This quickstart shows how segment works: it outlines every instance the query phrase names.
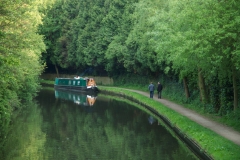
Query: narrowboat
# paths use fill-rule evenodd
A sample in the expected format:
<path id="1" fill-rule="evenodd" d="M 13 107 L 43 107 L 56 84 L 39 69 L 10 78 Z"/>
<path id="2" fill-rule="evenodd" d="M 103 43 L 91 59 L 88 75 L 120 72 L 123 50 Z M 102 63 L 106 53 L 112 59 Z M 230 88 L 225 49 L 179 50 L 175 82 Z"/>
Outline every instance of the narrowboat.
<path id="1" fill-rule="evenodd" d="M 92 78 L 84 77 L 76 77 L 74 78 L 55 78 L 54 88 L 57 89 L 67 90 L 81 92 L 98 92 L 99 90 L 94 79 Z"/>

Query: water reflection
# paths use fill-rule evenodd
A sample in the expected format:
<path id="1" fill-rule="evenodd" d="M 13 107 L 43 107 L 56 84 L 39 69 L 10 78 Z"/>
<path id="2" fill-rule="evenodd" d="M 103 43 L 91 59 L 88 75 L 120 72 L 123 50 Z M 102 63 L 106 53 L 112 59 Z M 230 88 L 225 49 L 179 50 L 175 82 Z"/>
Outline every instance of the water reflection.
<path id="1" fill-rule="evenodd" d="M 46 132 L 42 131 L 42 127 L 44 124 L 43 117 L 41 111 L 41 110 L 35 100 L 34 102 L 29 102 L 29 107 L 25 110 L 24 110 L 20 113 L 15 113 L 19 111 L 14 111 L 16 116 L 12 119 L 11 126 L 11 127 L 7 136 L 6 139 L 5 145 L 0 155 L 0 159 L 3 160 L 42 160 L 44 159 L 45 145 L 47 142 L 47 137 Z"/>
<path id="2" fill-rule="evenodd" d="M 150 160 L 163 159 L 179 160 L 180 159 L 189 160 L 196 159 L 188 149 L 172 135 L 168 131 L 165 127 L 154 122 L 159 121 L 152 115 L 148 115 L 136 107 L 124 102 L 109 98 L 100 94 L 95 102 L 93 106 L 87 105 L 83 105 L 88 103 L 81 96 L 67 93 L 55 93 L 50 90 L 42 90 L 37 99 L 38 103 L 28 107 L 24 113 L 13 121 L 11 132 L 8 136 L 7 148 L 5 150 L 4 160 L 12 160 L 16 159 L 21 160 L 29 159 L 50 160 L 85 160 L 89 159 L 114 160 L 126 160 L 130 159 L 135 160 L 146 159 Z M 80 99 L 80 106 L 84 106 L 88 108 L 95 108 L 91 112 L 87 112 L 75 102 Z M 66 94 L 68 98 L 60 97 Z M 151 121 L 149 122 L 149 117 Z"/>
<path id="3" fill-rule="evenodd" d="M 148 120 L 151 125 L 156 121 L 152 116 L 149 116 Z"/>
<path id="4" fill-rule="evenodd" d="M 97 97 L 97 93 L 93 94 L 95 93 L 88 94 L 90 93 L 84 93 L 68 92 L 59 90 L 55 90 L 55 97 L 58 98 L 68 100 L 70 100 L 79 105 L 89 106 L 93 106 L 95 102 Z"/>

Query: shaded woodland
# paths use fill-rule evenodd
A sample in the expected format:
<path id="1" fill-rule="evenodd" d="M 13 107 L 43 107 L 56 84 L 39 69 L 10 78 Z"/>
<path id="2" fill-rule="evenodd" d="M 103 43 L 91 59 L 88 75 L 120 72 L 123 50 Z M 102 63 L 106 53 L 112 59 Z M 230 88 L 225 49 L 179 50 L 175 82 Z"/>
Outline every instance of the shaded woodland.
<path id="1" fill-rule="evenodd" d="M 144 0 L 57 0 L 46 12 L 46 15 L 40 28 L 40 33 L 45 36 L 45 42 L 47 49 L 43 56 L 49 67 L 54 66 L 56 72 L 63 69 L 79 74 L 91 68 L 91 75 L 99 75 L 106 74 L 111 77 L 114 77 L 116 81 L 123 75 L 128 75 L 129 79 L 133 78 L 140 79 L 153 76 L 156 80 L 163 76 L 170 77 L 183 86 L 181 93 L 185 94 L 186 100 L 198 97 L 201 101 L 204 107 L 210 106 L 211 112 L 225 115 L 230 112 L 237 110 L 239 98 L 238 95 L 240 82 L 238 76 L 239 72 L 240 56 L 239 48 L 240 2 L 235 1 L 197 0 L 174 0 L 166 1 Z M 135 83 L 148 83 L 137 80 Z M 126 84 L 130 80 L 123 80 Z"/>

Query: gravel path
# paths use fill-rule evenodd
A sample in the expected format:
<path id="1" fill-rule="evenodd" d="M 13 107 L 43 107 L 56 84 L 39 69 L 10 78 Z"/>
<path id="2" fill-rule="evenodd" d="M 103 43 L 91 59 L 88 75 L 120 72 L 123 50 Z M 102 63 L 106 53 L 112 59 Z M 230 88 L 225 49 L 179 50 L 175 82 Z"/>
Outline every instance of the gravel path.
<path id="1" fill-rule="evenodd" d="M 193 121 L 213 131 L 238 145 L 240 145 L 240 133 L 236 131 L 229 127 L 222 124 L 209 119 L 209 118 L 203 116 L 199 114 L 192 110 L 185 108 L 182 106 L 169 101 L 165 99 L 158 99 L 156 94 L 155 94 L 153 99 L 172 109 L 176 111 L 182 115 L 187 117 Z M 141 91 L 126 89 L 143 95 L 149 97 L 149 93 Z"/>

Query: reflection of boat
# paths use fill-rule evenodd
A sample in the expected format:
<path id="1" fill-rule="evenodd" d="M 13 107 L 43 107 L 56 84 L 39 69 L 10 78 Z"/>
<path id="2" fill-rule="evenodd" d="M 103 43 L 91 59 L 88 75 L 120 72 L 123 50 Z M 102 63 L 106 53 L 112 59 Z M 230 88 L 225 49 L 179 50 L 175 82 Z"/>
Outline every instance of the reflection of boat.
<path id="1" fill-rule="evenodd" d="M 95 103 L 97 96 L 97 94 L 88 94 L 73 92 L 68 92 L 59 90 L 55 90 L 55 97 L 58 98 L 68 100 L 70 100 L 79 105 L 90 106 L 91 106 Z"/>
<path id="2" fill-rule="evenodd" d="M 74 91 L 83 92 L 97 92 L 98 90 L 98 88 L 94 79 L 92 78 L 88 78 L 78 77 L 76 78 L 55 78 L 54 88 L 57 89 L 61 89 Z"/>

